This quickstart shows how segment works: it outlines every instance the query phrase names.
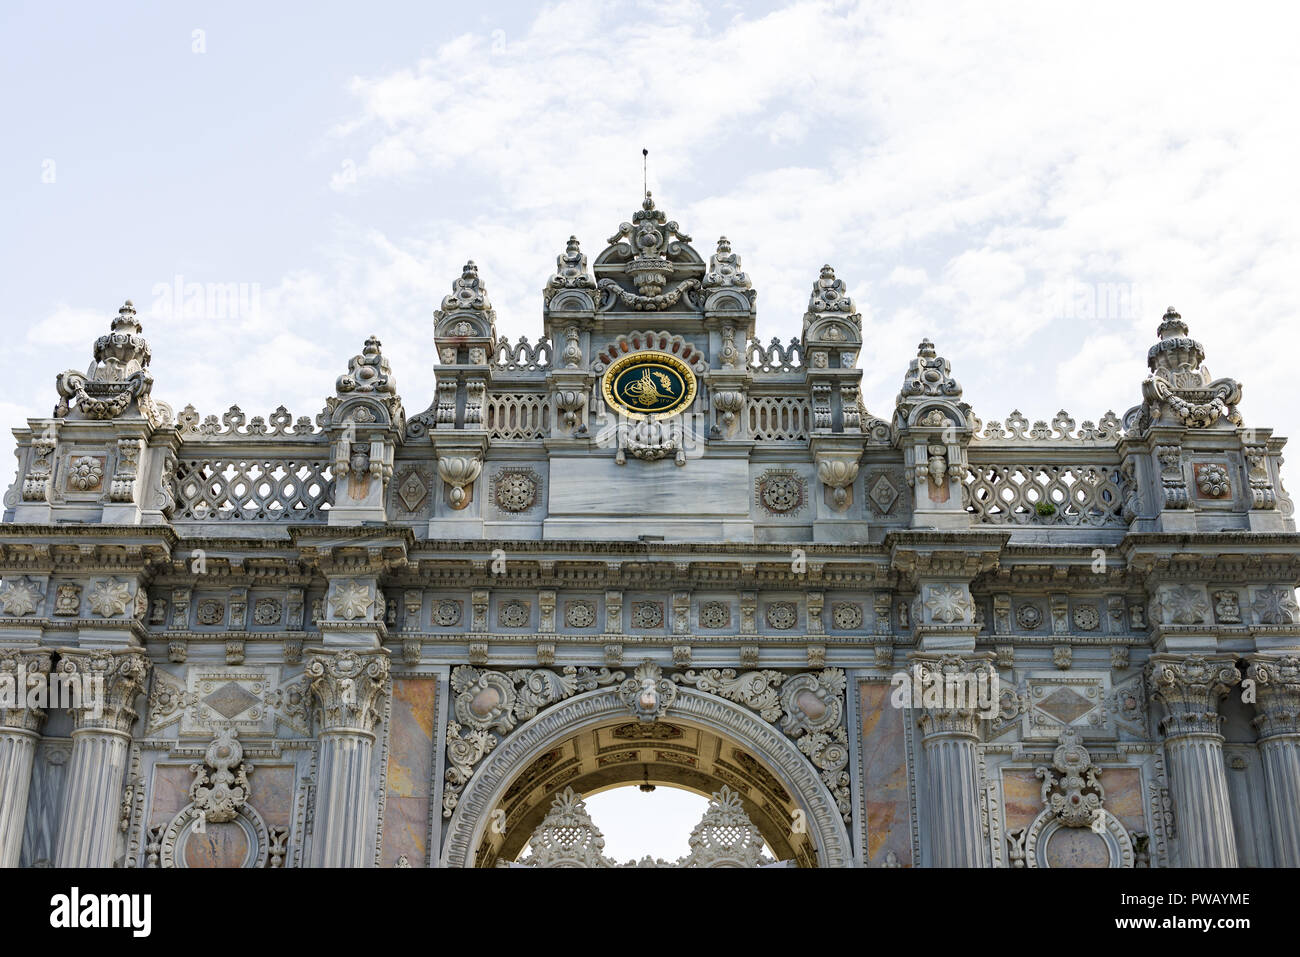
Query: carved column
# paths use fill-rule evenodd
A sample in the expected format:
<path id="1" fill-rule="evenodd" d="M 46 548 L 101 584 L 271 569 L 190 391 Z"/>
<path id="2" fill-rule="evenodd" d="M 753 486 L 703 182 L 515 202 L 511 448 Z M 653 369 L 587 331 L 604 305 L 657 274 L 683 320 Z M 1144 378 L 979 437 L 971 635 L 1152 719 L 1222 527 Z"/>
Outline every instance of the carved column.
<path id="1" fill-rule="evenodd" d="M 1300 656 L 1264 656 L 1250 657 L 1247 676 L 1255 682 L 1256 710 L 1255 726 L 1259 733 L 1259 748 L 1263 765 L 1274 850 L 1274 864 L 1280 867 L 1300 867 L 1300 820 L 1296 812 L 1300 805 Z"/>
<path id="2" fill-rule="evenodd" d="M 925 708 L 919 718 L 926 764 L 926 803 L 931 867 L 985 867 L 985 842 L 982 823 L 977 750 L 979 739 L 979 682 L 988 684 L 992 671 L 985 662 L 973 662 L 954 655 L 945 655 L 937 660 L 915 659 L 912 668 L 913 693 Z"/>
<path id="3" fill-rule="evenodd" d="M 72 752 L 65 782 L 54 863 L 56 867 L 108 867 L 112 864 L 132 727 L 137 715 L 132 704 L 144 690 L 151 662 L 140 651 L 85 651 L 70 649 L 61 651 L 56 673 L 67 686 L 76 683 L 82 698 L 79 708 L 71 709 L 74 723 Z"/>
<path id="4" fill-rule="evenodd" d="M 345 650 L 333 653 L 322 651 L 310 657 L 305 672 L 311 680 L 311 689 L 321 708 L 316 810 L 313 832 L 311 864 L 316 867 L 373 867 L 375 815 L 371 800 L 371 769 L 374 733 L 389 674 L 389 655 L 385 650 L 362 652 Z"/>
<path id="5" fill-rule="evenodd" d="M 12 682 L 14 708 L 0 707 L 0 868 L 18 867 L 36 744 L 40 737 L 39 731 L 45 712 L 39 708 L 26 706 L 26 692 L 34 677 L 42 683 L 50 668 L 51 658 L 49 652 L 6 649 L 0 652 L 0 678 L 7 686 Z"/>
<path id="6" fill-rule="evenodd" d="M 1165 736 L 1178 834 L 1182 849 L 1183 867 L 1238 867 L 1238 862 L 1222 746 L 1218 702 L 1241 679 L 1232 659 L 1209 659 L 1198 656 L 1185 657 L 1154 655 L 1147 666 L 1147 677 L 1154 697 L 1167 711 L 1159 725 Z"/>

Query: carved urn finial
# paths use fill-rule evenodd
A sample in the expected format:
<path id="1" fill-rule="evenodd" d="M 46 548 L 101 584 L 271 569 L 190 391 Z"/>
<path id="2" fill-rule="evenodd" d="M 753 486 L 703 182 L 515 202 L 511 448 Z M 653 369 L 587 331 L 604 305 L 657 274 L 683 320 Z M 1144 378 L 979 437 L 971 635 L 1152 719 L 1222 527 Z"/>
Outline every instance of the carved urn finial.
<path id="1" fill-rule="evenodd" d="M 1172 306 L 1165 311 L 1157 331 L 1159 339 L 1148 351 L 1148 367 L 1151 373 L 1143 384 L 1144 405 L 1139 427 L 1143 430 L 1154 424 L 1181 426 L 1188 428 L 1209 428 L 1223 420 L 1232 425 L 1240 425 L 1241 417 L 1235 406 L 1241 401 L 1241 384 L 1232 378 L 1212 379 L 1204 363 L 1206 353 L 1201 343 L 1190 336 L 1188 326 Z"/>

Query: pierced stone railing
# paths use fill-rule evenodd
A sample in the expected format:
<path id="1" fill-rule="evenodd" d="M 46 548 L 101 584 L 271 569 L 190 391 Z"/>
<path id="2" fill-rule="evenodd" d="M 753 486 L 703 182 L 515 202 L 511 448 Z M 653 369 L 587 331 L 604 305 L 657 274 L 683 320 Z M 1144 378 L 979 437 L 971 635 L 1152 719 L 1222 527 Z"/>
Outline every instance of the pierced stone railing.
<path id="1" fill-rule="evenodd" d="M 973 463 L 968 467 L 963 486 L 963 503 L 978 523 L 1059 526 L 1124 527 L 1127 523 L 1123 515 L 1127 483 L 1118 463 L 1023 463 Z"/>
<path id="2" fill-rule="evenodd" d="M 800 370 L 804 367 L 801 344 L 797 338 L 791 339 L 788 345 L 783 346 L 775 336 L 766 347 L 756 338 L 750 339 L 746 348 L 746 366 L 755 372 L 772 373 L 792 372 Z"/>
<path id="3" fill-rule="evenodd" d="M 812 428 L 812 414 L 810 402 L 806 397 L 774 396 L 757 396 L 749 395 L 746 411 L 748 436 L 756 441 L 807 441 Z"/>
<path id="4" fill-rule="evenodd" d="M 508 439 L 535 439 L 547 437 L 551 430 L 551 413 L 549 397 L 542 393 L 488 393 L 485 402 L 485 426 L 491 438 Z"/>
<path id="5" fill-rule="evenodd" d="M 177 463 L 173 487 L 175 499 L 172 521 L 178 524 L 237 521 L 305 523 L 324 522 L 334 497 L 334 481 L 329 462 L 323 459 L 239 457 L 186 457 L 182 448 L 182 457 Z"/>
<path id="6" fill-rule="evenodd" d="M 506 337 L 501 337 L 497 342 L 494 350 L 492 364 L 496 369 L 508 371 L 543 371 L 552 367 L 553 355 L 553 346 L 548 338 L 542 337 L 534 344 L 530 345 L 526 337 L 520 337 L 517 343 L 512 347 Z"/>
<path id="7" fill-rule="evenodd" d="M 316 423 L 308 416 L 293 417 L 284 406 L 280 406 L 267 417 L 255 416 L 249 420 L 238 406 L 233 406 L 219 418 L 215 415 L 200 416 L 192 405 L 187 405 L 177 416 L 176 426 L 182 439 L 211 439 L 277 437 L 299 437 L 319 434 Z"/>
<path id="8" fill-rule="evenodd" d="M 1059 411 L 1050 423 L 1039 419 L 1032 423 L 1016 409 L 1004 420 L 993 420 L 976 427 L 973 441 L 995 443 L 1022 442 L 1090 442 L 1113 443 L 1123 436 L 1124 430 L 1120 420 L 1113 411 L 1107 411 L 1097 424 L 1086 419 L 1075 433 L 1076 421 L 1064 410 Z"/>

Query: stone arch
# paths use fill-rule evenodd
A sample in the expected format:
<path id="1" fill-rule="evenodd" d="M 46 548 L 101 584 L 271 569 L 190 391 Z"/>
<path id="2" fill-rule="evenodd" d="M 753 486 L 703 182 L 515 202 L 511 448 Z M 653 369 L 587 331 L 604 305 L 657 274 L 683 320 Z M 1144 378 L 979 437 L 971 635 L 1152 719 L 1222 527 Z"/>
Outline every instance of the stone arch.
<path id="1" fill-rule="evenodd" d="M 483 761 L 461 795 L 447 828 L 442 854 L 443 867 L 472 867 L 476 851 L 506 790 L 535 759 L 579 733 L 616 720 L 634 720 L 616 688 L 605 688 L 581 694 L 551 707 L 509 734 Z M 815 768 L 790 738 L 743 706 L 686 686 L 678 686 L 675 700 L 662 719 L 666 722 L 691 724 L 738 743 L 751 752 L 770 769 L 803 812 L 820 867 L 852 867 L 851 842 L 839 810 Z"/>

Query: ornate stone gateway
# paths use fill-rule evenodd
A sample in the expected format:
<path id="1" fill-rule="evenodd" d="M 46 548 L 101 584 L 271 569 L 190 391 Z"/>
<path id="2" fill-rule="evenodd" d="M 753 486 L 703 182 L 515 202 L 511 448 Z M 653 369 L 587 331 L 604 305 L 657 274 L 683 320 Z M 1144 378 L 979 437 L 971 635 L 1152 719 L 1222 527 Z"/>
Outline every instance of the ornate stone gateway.
<path id="1" fill-rule="evenodd" d="M 873 415 L 862 395 L 864 324 L 845 281 L 824 265 L 790 341 L 756 339 L 756 288 L 726 237 L 704 256 L 648 195 L 591 260 L 571 237 L 543 286 L 541 338 L 506 341 L 478 266 L 467 261 L 432 318 L 436 390 L 408 412 L 390 355 L 374 335 L 345 363 L 317 415 L 204 413 L 156 398 L 184 382 L 178 358 L 154 357 L 130 301 L 95 343 L 90 367 L 56 376 L 53 413 L 16 430 L 18 468 L 0 526 L 0 865 L 140 867 L 611 866 L 579 798 L 609 787 L 653 781 L 714 798 L 682 866 L 905 866 L 1075 867 L 1300 866 L 1300 538 L 1280 472 L 1284 440 L 1241 416 L 1242 384 L 1209 375 L 1204 350 L 1176 309 L 1153 319 L 1156 339 L 1125 414 L 981 417 L 967 400 L 949 359 L 919 330 L 915 357 L 897 357 L 900 391 Z"/>
<path id="2" fill-rule="evenodd" d="M 444 791 L 444 814 L 449 820 L 443 858 L 451 867 L 473 862 L 489 865 L 518 852 L 546 801 L 563 782 L 587 791 L 614 783 L 639 781 L 653 769 L 657 780 L 682 784 L 704 793 L 733 782 L 754 800 L 767 842 L 784 856 L 807 865 L 846 866 L 852 855 L 845 826 L 851 819 L 843 673 L 834 668 L 789 679 L 777 672 L 690 671 L 667 678 L 654 662 L 645 662 L 629 677 L 603 669 L 596 673 L 523 671 L 507 675 L 463 667 L 452 674 L 456 719 L 448 727 L 448 785 Z M 547 708 L 513 732 L 513 719 Z M 576 691 L 586 691 L 551 707 L 550 703 Z"/>

